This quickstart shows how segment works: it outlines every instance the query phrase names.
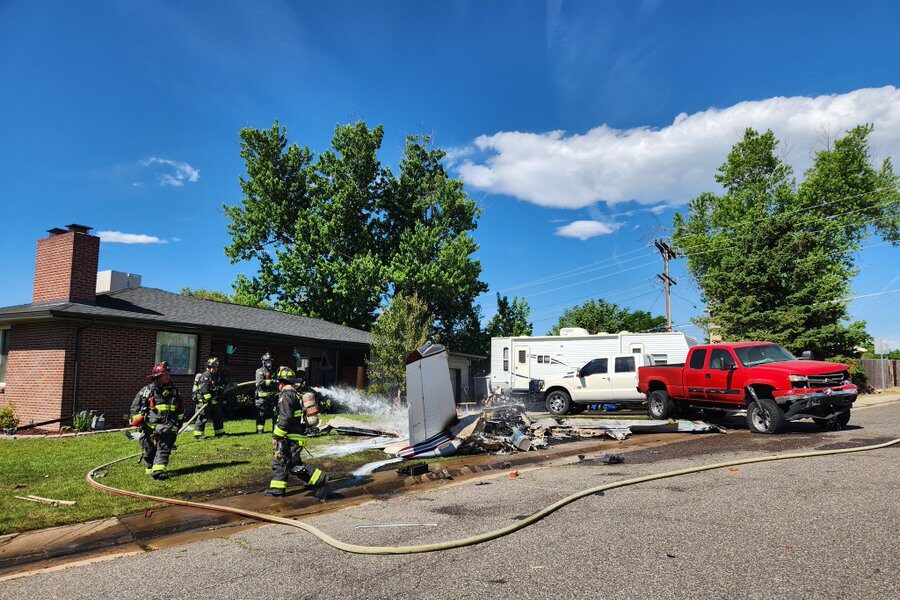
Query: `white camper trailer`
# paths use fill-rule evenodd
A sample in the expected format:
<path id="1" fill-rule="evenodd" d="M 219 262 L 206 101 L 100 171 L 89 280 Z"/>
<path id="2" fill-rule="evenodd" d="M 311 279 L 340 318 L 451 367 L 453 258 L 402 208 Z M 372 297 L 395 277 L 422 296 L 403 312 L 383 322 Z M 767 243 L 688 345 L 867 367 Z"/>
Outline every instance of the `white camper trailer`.
<path id="1" fill-rule="evenodd" d="M 490 384 L 492 390 L 504 389 L 514 393 L 527 393 L 531 380 L 547 380 L 561 377 L 578 369 L 595 358 L 629 354 L 638 354 L 645 357 L 645 364 L 675 364 L 684 362 L 689 348 L 698 344 L 696 340 L 680 332 L 642 333 L 623 332 L 610 334 L 604 332 L 592 335 L 582 328 L 563 328 L 558 336 L 504 337 L 492 338 Z"/>

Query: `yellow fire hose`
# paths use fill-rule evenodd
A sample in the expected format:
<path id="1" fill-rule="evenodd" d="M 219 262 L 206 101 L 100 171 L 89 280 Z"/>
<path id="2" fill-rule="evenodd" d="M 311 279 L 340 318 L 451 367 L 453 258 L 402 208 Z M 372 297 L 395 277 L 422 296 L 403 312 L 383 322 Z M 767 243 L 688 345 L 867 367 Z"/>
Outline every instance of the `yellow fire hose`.
<path id="1" fill-rule="evenodd" d="M 290 526 L 306 531 L 332 547 L 350 553 L 380 555 L 413 554 L 439 551 L 479 544 L 508 535 L 531 525 L 569 504 L 586 497 L 609 490 L 657 480 L 741 465 L 792 459 L 817 457 L 875 450 L 889 447 L 900 443 L 900 437 L 880 444 L 842 449 L 775 455 L 716 463 L 621 480 L 585 489 L 568 496 L 536 512 L 522 520 L 495 530 L 469 537 L 428 544 L 408 546 L 368 546 L 349 543 L 336 539 L 312 525 L 298 520 L 232 507 L 203 502 L 196 502 L 156 496 L 118 489 L 98 483 L 94 478 L 95 473 L 112 465 L 133 458 L 139 454 L 121 458 L 96 467 L 87 474 L 86 479 L 91 486 L 110 493 L 168 504 L 197 508 L 233 514 L 265 522 Z M 179 434 L 199 415 L 199 411 L 179 430 Z"/>

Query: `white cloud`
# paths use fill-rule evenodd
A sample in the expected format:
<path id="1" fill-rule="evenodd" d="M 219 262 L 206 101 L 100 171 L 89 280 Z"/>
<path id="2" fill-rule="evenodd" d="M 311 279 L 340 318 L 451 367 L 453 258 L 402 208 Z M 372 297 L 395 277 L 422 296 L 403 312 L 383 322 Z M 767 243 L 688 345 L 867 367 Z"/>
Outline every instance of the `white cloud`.
<path id="1" fill-rule="evenodd" d="M 620 226 L 616 223 L 607 223 L 591 220 L 579 220 L 560 227 L 556 231 L 556 235 L 573 238 L 577 238 L 583 241 L 594 237 L 611 233 Z"/>
<path id="2" fill-rule="evenodd" d="M 99 231 L 97 234 L 102 242 L 129 244 L 165 244 L 167 241 L 154 236 L 143 234 L 139 234 L 125 233 L 117 231 Z"/>
<path id="3" fill-rule="evenodd" d="M 187 163 L 155 157 L 152 157 L 140 162 L 144 167 L 156 165 L 167 170 L 158 172 L 159 182 L 161 186 L 165 186 L 182 187 L 185 182 L 197 182 L 200 177 L 200 171 Z"/>
<path id="4" fill-rule="evenodd" d="M 583 134 L 568 135 L 562 131 L 535 133 L 511 131 L 479 136 L 470 147 L 483 153 L 482 158 L 466 158 L 457 170 L 467 185 L 489 192 L 508 195 L 543 206 L 576 209 L 602 200 L 611 204 L 635 200 L 646 205 L 667 202 L 682 203 L 704 191 L 717 190 L 713 174 L 746 127 L 772 130 L 783 143 L 784 158 L 800 172 L 811 164 L 811 150 L 823 147 L 825 134 L 833 138 L 859 123 L 873 123 L 872 148 L 877 158 L 900 157 L 900 90 L 891 86 L 816 97 L 780 97 L 744 102 L 725 108 L 713 108 L 689 115 L 680 113 L 671 124 L 658 130 L 648 127 L 617 129 L 603 124 Z"/>

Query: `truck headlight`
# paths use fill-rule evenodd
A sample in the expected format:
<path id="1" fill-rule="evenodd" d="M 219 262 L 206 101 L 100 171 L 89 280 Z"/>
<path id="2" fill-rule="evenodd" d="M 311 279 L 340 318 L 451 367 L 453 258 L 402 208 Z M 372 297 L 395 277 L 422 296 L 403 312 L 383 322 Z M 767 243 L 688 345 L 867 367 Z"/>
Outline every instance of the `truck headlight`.
<path id="1" fill-rule="evenodd" d="M 799 375 L 789 375 L 788 378 L 792 383 L 792 387 L 797 388 L 804 388 L 809 386 L 809 380 L 807 376 Z"/>

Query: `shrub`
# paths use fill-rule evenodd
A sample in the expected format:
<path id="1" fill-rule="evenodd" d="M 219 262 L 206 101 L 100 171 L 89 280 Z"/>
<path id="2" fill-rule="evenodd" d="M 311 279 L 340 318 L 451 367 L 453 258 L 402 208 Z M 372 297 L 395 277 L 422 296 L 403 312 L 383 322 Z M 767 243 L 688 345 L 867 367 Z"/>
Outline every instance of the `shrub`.
<path id="1" fill-rule="evenodd" d="M 859 359 L 855 358 L 841 356 L 837 356 L 832 358 L 827 359 L 827 362 L 843 363 L 849 366 L 849 372 L 851 377 L 851 381 L 859 388 L 861 392 L 866 390 L 868 388 L 867 375 L 862 367 Z"/>
<path id="2" fill-rule="evenodd" d="M 18 426 L 21 420 L 16 416 L 14 405 L 10 404 L 0 410 L 0 430 L 6 431 L 7 430 L 15 430 Z"/>
<path id="3" fill-rule="evenodd" d="M 88 411 L 82 411 L 74 415 L 73 420 L 73 429 L 78 432 L 88 431 L 90 429 L 92 422 L 92 414 Z"/>

